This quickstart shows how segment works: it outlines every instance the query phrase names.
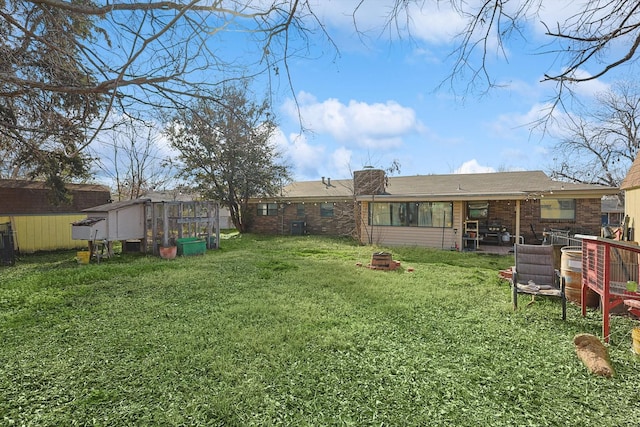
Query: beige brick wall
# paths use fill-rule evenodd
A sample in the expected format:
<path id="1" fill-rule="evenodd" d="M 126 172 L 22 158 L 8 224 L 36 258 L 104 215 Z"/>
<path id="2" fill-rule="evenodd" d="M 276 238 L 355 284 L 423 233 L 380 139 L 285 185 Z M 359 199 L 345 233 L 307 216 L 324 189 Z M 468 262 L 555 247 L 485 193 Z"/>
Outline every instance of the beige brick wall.
<path id="1" fill-rule="evenodd" d="M 525 242 L 535 243 L 534 235 L 530 228 L 532 224 L 539 239 L 542 239 L 544 230 L 555 229 L 568 229 L 572 233 L 599 235 L 601 224 L 601 199 L 576 199 L 576 220 L 541 220 L 539 200 L 530 199 L 529 201 L 521 201 L 520 212 L 521 216 L 520 223 L 520 234 L 525 238 Z M 490 201 L 488 223 L 496 222 L 504 225 L 511 234 L 515 234 L 516 201 Z"/>

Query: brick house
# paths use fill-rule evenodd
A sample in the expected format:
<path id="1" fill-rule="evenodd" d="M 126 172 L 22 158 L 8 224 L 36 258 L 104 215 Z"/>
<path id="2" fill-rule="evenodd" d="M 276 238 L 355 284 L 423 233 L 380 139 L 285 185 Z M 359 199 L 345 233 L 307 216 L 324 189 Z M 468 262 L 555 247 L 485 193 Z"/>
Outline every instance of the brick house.
<path id="1" fill-rule="evenodd" d="M 354 208 L 357 206 L 354 199 L 353 180 L 333 180 L 323 177 L 321 181 L 297 182 L 292 183 L 282 189 L 283 196 L 270 198 L 263 198 L 250 201 L 250 231 L 263 234 L 305 234 L 341 236 L 342 235 L 355 236 L 355 221 Z"/>
<path id="2" fill-rule="evenodd" d="M 382 170 L 367 169 L 354 172 L 354 180 L 332 180 L 324 178 L 317 181 L 295 182 L 282 188 L 280 196 L 252 200 L 251 232 L 273 234 L 303 234 L 352 235 L 362 242 L 389 245 L 410 245 L 440 248 L 464 248 L 466 239 L 471 235 L 484 244 L 502 244 L 516 240 L 539 244 L 545 230 L 556 229 L 567 230 L 571 233 L 600 234 L 601 220 L 601 200 L 603 196 L 617 194 L 620 189 L 598 185 L 569 183 L 554 181 L 541 171 L 487 173 L 483 174 L 420 175 L 404 177 L 387 177 Z"/>

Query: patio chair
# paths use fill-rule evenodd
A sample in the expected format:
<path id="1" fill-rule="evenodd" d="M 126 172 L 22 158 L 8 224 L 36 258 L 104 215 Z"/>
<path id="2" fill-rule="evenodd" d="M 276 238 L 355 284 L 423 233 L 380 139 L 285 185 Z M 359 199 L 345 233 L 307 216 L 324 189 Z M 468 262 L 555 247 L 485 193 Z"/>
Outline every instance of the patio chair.
<path id="1" fill-rule="evenodd" d="M 536 296 L 560 297 L 562 304 L 562 319 L 566 321 L 566 307 L 565 280 L 560 275 L 559 271 L 554 268 L 554 261 L 553 246 L 549 245 L 514 244 L 515 262 L 511 283 L 513 303 L 514 310 L 517 310 L 518 295 L 519 293 L 532 295 L 530 304 L 534 302 Z"/>

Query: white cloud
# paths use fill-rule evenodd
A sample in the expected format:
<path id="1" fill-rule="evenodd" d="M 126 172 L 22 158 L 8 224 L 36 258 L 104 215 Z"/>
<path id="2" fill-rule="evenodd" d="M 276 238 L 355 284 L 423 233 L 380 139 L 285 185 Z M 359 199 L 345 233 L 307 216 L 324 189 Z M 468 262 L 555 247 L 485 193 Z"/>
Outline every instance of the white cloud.
<path id="1" fill-rule="evenodd" d="M 427 42 L 437 44 L 447 44 L 451 42 L 453 38 L 463 30 L 466 24 L 464 18 L 456 11 L 452 9 L 450 4 L 437 2 L 429 2 L 421 5 L 413 4 L 409 7 L 409 12 L 411 17 L 410 24 L 410 30 L 412 35 Z"/>
<path id="2" fill-rule="evenodd" d="M 529 110 L 524 113 L 513 113 L 501 114 L 493 122 L 488 125 L 492 135 L 507 140 L 522 140 L 527 134 L 530 138 L 533 134 L 537 134 L 541 136 L 545 133 L 556 134 L 558 121 L 563 115 L 556 107 L 552 112 L 553 105 L 550 103 L 535 103 Z"/>
<path id="3" fill-rule="evenodd" d="M 569 86 L 577 95 L 583 96 L 587 96 L 592 97 L 598 94 L 610 90 L 610 84 L 604 82 L 598 79 L 593 79 L 580 82 Z M 581 79 L 587 79 L 593 76 L 590 73 L 584 70 L 579 69 L 573 73 L 573 77 Z"/>
<path id="4" fill-rule="evenodd" d="M 378 35 L 382 33 L 393 39 L 410 37 L 434 45 L 447 45 L 460 42 L 459 35 L 464 33 L 474 13 L 486 5 L 484 0 L 467 0 L 462 6 L 448 2 L 407 2 L 406 10 L 401 7 L 392 9 L 388 0 L 367 0 L 358 7 L 362 0 L 341 0 L 337 1 L 317 0 L 317 4 L 313 6 L 323 21 L 343 30 L 351 32 L 355 31 L 354 22 L 362 33 Z M 572 10 L 557 6 L 554 1 L 546 1 L 539 9 L 534 6 L 529 12 L 527 17 L 529 24 L 537 34 L 544 34 L 544 28 L 539 23 L 539 17 L 542 13 L 549 21 L 571 17 Z M 508 50 L 507 46 L 499 44 L 496 31 L 492 31 L 486 41 L 488 51 L 499 51 Z M 508 2 L 502 12 L 512 17 L 521 6 L 518 2 Z M 471 43 L 476 42 L 479 37 L 484 37 L 486 28 L 476 28 L 476 35 L 471 38 Z M 551 3 L 551 7 L 547 7 L 547 3 Z"/>
<path id="5" fill-rule="evenodd" d="M 325 161 L 325 148 L 321 146 L 315 146 L 309 143 L 305 135 L 297 133 L 291 133 L 288 138 L 283 135 L 280 139 L 279 145 L 282 151 L 286 154 L 287 162 L 292 165 L 295 171 L 302 176 L 311 177 L 315 177 L 319 176 L 319 171 Z"/>
<path id="6" fill-rule="evenodd" d="M 422 63 L 435 64 L 439 64 L 443 61 L 442 55 L 435 51 L 431 49 L 427 49 L 426 47 L 417 47 L 412 50 L 411 55 L 406 58 L 408 64 Z"/>
<path id="7" fill-rule="evenodd" d="M 414 110 L 403 106 L 394 101 L 371 104 L 352 100 L 345 104 L 334 97 L 321 102 L 310 94 L 303 92 L 298 95 L 298 107 L 304 126 L 312 132 L 319 134 L 327 134 L 337 141 L 348 147 L 356 146 L 361 148 L 392 149 L 402 145 L 404 136 L 420 132 L 425 128 L 417 118 Z M 284 106 L 285 111 L 292 119 L 297 117 L 297 107 L 290 99 Z"/>
<path id="8" fill-rule="evenodd" d="M 486 166 L 483 166 L 478 163 L 476 159 L 472 159 L 463 163 L 459 168 L 454 171 L 455 174 L 459 174 L 482 173 L 486 173 L 495 172 L 494 168 Z"/>
<path id="9" fill-rule="evenodd" d="M 316 179 L 321 176 L 328 176 L 336 178 L 341 178 L 350 176 L 351 170 L 352 151 L 344 147 L 339 147 L 332 151 L 328 151 L 328 146 L 320 145 L 313 145 L 308 139 L 306 135 L 298 133 L 292 133 L 287 137 L 280 129 L 273 138 L 273 142 L 284 155 L 286 161 L 292 168 L 295 174 L 295 179 L 300 180 Z"/>
<path id="10" fill-rule="evenodd" d="M 374 38 L 389 37 L 393 39 L 411 36 L 431 43 L 442 44 L 449 44 L 453 36 L 462 29 L 465 23 L 463 17 L 450 6 L 449 2 L 410 2 L 407 7 L 406 13 L 400 8 L 396 9 L 397 13 L 394 17 L 391 3 L 387 0 L 368 0 L 364 2 L 360 0 L 311 0 L 310 5 L 316 16 L 327 26 L 337 28 L 349 34 L 357 32 L 362 36 Z"/>
<path id="11" fill-rule="evenodd" d="M 575 21 L 575 18 L 585 11 L 585 4 L 582 2 L 566 2 L 554 0 L 547 0 L 542 2 L 541 8 L 531 11 L 536 13 L 531 17 L 536 18 L 530 20 L 537 36 L 548 39 L 546 33 L 550 30 L 564 25 L 565 23 Z"/>
<path id="12" fill-rule="evenodd" d="M 351 172 L 351 163 L 353 152 L 343 147 L 339 147 L 331 155 L 333 166 L 332 170 L 335 170 L 339 177 L 346 177 L 350 176 Z"/>

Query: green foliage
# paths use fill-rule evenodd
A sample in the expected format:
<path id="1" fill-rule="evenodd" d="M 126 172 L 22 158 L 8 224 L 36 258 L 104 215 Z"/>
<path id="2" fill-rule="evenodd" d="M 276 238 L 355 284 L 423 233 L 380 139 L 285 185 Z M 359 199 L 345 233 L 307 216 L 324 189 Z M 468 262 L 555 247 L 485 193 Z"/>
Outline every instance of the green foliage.
<path id="1" fill-rule="evenodd" d="M 68 196 L 64 184 L 72 179 L 87 178 L 90 158 L 82 152 L 87 130 L 98 116 L 104 104 L 104 94 L 88 89 L 96 84 L 95 75 L 89 71 L 83 63 L 85 43 L 90 40 L 90 33 L 94 27 L 93 20 L 85 14 L 66 11 L 43 4 L 37 5 L 27 2 L 9 1 L 3 4 L 3 17 L 12 16 L 11 20 L 3 19 L 0 28 L 0 67 L 3 71 L 0 95 L 0 160 L 0 175 L 28 177 L 45 180 L 52 189 L 57 203 Z"/>
<path id="2" fill-rule="evenodd" d="M 178 110 L 166 130 L 171 146 L 179 152 L 178 165 L 182 175 L 206 198 L 221 201 L 229 210 L 234 224 L 238 230 L 244 231 L 251 216 L 247 209 L 249 198 L 276 194 L 289 176 L 288 167 L 282 164 L 280 154 L 271 140 L 276 128 L 267 102 L 257 103 L 248 98 L 248 88 L 243 85 L 228 85 L 219 92 L 217 101 L 201 99 L 189 109 Z"/>
<path id="3" fill-rule="evenodd" d="M 77 265 L 71 252 L 24 257 L 16 266 L 0 268 L 0 412 L 3 424 L 48 425 L 398 425 L 582 425 L 628 425 L 640 415 L 636 402 L 640 360 L 630 352 L 632 320 L 617 317 L 612 320 L 613 337 L 609 350 L 617 374 L 611 381 L 590 375 L 575 355 L 571 338 L 578 332 L 600 333 L 601 317 L 596 311 L 582 318 L 578 307 L 570 306 L 568 320 L 561 322 L 559 301 L 541 298 L 513 313 L 507 284 L 497 278 L 498 270 L 513 264 L 512 257 L 408 248 L 361 247 L 349 240 L 312 237 L 274 237 L 237 235 L 222 241 L 222 249 L 169 261 L 144 256 L 122 255 L 99 264 Z M 360 268 L 379 250 L 389 250 L 402 267 L 393 273 Z"/>

